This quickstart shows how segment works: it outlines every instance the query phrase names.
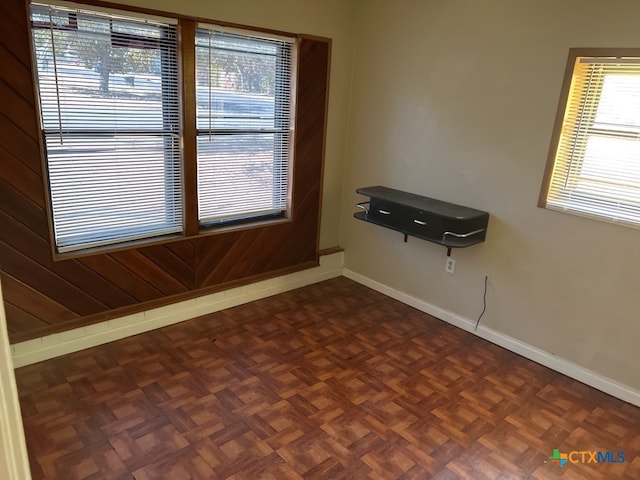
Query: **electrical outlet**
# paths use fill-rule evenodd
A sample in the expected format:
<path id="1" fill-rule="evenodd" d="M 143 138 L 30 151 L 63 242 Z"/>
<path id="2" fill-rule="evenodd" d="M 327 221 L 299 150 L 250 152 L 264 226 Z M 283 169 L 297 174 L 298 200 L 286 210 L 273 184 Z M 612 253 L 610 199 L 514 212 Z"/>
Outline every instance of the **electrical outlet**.
<path id="1" fill-rule="evenodd" d="M 446 259 L 445 267 L 445 271 L 448 273 L 453 274 L 455 271 L 456 260 L 454 258 L 447 256 Z"/>

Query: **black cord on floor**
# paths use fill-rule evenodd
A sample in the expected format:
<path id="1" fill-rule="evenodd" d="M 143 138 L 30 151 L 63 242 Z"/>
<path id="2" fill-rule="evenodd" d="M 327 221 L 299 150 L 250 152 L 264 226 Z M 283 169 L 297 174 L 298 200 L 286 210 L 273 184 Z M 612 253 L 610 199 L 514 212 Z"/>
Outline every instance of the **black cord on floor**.
<path id="1" fill-rule="evenodd" d="M 485 275 L 484 284 L 483 306 L 483 310 L 479 316 L 475 325 L 474 331 L 477 331 L 480 321 L 482 317 L 486 311 L 487 304 L 486 299 L 487 293 L 488 275 Z"/>

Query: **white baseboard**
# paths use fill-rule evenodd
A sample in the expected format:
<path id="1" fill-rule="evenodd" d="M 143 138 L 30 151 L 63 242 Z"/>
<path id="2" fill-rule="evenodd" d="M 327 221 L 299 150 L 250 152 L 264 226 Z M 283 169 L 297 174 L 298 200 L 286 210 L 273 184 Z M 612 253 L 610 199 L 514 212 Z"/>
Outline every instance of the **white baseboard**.
<path id="1" fill-rule="evenodd" d="M 95 324 L 18 343 L 11 346 L 13 362 L 15 368 L 35 363 L 169 325 L 200 316 L 236 306 L 342 275 L 344 260 L 343 251 L 320 257 L 320 266 L 219 292 L 138 313 L 117 318 Z"/>
<path id="2" fill-rule="evenodd" d="M 397 290 L 345 268 L 343 272 L 344 276 L 370 288 L 471 333 L 513 352 L 613 396 L 636 406 L 640 406 L 640 391 L 589 370 L 579 365 L 559 357 L 514 338 L 482 325 L 474 332 L 475 322 Z"/>

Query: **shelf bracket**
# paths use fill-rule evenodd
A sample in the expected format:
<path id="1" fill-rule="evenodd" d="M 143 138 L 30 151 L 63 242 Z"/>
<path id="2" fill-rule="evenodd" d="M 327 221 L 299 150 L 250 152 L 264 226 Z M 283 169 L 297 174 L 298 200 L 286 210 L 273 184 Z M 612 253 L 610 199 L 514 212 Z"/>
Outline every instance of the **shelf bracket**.
<path id="1" fill-rule="evenodd" d="M 370 202 L 368 201 L 366 202 L 361 202 L 356 204 L 357 207 L 365 211 L 368 216 L 369 212 L 369 208 Z"/>

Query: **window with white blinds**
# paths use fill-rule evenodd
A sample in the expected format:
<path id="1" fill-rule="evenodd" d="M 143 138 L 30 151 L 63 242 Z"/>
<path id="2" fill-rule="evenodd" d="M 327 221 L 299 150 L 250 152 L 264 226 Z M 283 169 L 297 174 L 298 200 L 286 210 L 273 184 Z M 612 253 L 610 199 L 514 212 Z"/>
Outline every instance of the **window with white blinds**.
<path id="1" fill-rule="evenodd" d="M 557 141 L 550 149 L 550 159 L 541 196 L 541 205 L 547 208 L 631 226 L 640 227 L 640 52 L 635 56 L 609 54 L 605 56 L 593 55 L 580 55 L 573 50 L 569 60 L 571 81 L 563 95 L 566 100 L 566 105 L 560 125 L 555 126 L 560 129 Z"/>
<path id="2" fill-rule="evenodd" d="M 288 207 L 289 175 L 293 133 L 292 39 L 265 36 L 201 25 L 196 30 L 196 101 L 198 219 L 202 227 L 263 217 L 284 216 Z"/>
<path id="3" fill-rule="evenodd" d="M 133 17 L 97 11 L 34 3 L 30 7 L 37 80 L 56 247 L 59 253 L 168 234 L 182 231 L 182 212 L 176 29 L 175 21 Z"/>

